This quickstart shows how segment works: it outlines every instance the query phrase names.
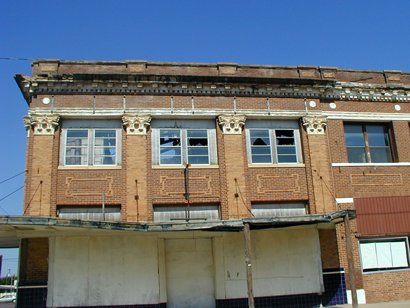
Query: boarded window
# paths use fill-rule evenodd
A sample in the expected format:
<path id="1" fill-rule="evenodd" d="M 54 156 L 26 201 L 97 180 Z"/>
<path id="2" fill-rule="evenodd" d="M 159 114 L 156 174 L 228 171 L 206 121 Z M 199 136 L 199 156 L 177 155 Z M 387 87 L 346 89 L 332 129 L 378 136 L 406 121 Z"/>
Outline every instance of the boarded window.
<path id="1" fill-rule="evenodd" d="M 121 211 L 120 206 L 110 206 L 105 208 L 104 213 L 102 207 L 59 207 L 57 215 L 59 218 L 70 219 L 87 220 L 100 221 L 121 221 Z"/>
<path id="2" fill-rule="evenodd" d="M 260 217 L 269 218 L 273 217 L 292 216 L 300 216 L 306 214 L 306 207 L 305 203 L 256 203 L 252 205 L 252 209 L 251 211 L 254 217 Z"/>
<path id="3" fill-rule="evenodd" d="M 217 205 L 191 205 L 189 208 L 185 205 L 155 205 L 154 208 L 154 222 L 181 222 L 185 221 L 189 218 L 190 221 L 215 221 L 220 219 L 219 206 Z"/>
<path id="4" fill-rule="evenodd" d="M 404 269 L 409 267 L 408 250 L 407 238 L 390 238 L 385 239 L 378 239 L 360 240 L 360 252 L 363 272 L 388 270 L 397 269 Z"/>

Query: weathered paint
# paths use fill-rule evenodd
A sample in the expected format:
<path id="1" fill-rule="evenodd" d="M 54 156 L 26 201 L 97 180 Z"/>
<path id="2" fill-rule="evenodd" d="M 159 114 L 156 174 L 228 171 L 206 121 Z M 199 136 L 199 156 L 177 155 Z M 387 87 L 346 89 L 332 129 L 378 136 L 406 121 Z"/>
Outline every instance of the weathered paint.
<path id="1" fill-rule="evenodd" d="M 317 230 L 312 228 L 303 230 L 253 231 L 251 234 L 252 240 L 254 297 L 310 293 L 317 293 L 321 292 L 322 283 L 320 256 L 320 250 Z M 241 233 L 236 234 L 224 234 L 224 250 L 225 278 L 226 298 L 240 298 L 246 297 L 246 272 L 244 258 L 243 238 Z"/>
<path id="2" fill-rule="evenodd" d="M 52 293 L 48 293 L 48 306 L 80 306 L 123 305 L 139 303 L 144 304 L 159 303 L 157 244 L 156 238 L 131 236 L 101 237 L 56 237 L 54 248 L 50 253 L 54 262 L 50 266 L 49 270 L 54 279 L 51 287 Z"/>
<path id="3" fill-rule="evenodd" d="M 214 270 L 212 252 L 212 239 L 167 239 L 165 242 L 166 256 L 167 294 L 168 298 L 167 307 L 173 308 L 174 307 L 206 307 L 211 308 L 215 306 L 214 277 L 213 278 Z"/>
<path id="4" fill-rule="evenodd" d="M 50 238 L 48 306 L 93 306 L 167 303 L 170 307 L 212 307 L 215 303 L 215 299 L 246 298 L 247 294 L 244 252 L 244 241 L 242 232 L 229 233 L 223 232 L 176 232 L 178 233 L 138 234 L 123 234 L 104 236 L 57 236 Z M 306 228 L 288 229 L 251 230 L 254 297 L 310 293 L 318 293 L 322 291 L 322 281 L 318 232 L 314 227 Z"/>
<path id="5" fill-rule="evenodd" d="M 383 235 L 388 234 L 392 235 L 397 234 L 406 234 L 410 233 L 410 196 L 397 196 L 395 197 L 382 197 L 360 198 L 355 198 L 354 202 L 357 213 L 357 228 L 360 236 Z"/>

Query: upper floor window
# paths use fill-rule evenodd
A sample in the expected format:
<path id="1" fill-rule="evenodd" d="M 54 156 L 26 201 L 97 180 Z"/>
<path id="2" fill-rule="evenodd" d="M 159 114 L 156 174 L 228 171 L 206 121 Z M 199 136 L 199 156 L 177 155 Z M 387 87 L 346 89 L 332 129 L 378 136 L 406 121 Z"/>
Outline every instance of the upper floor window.
<path id="1" fill-rule="evenodd" d="M 275 122 L 263 121 L 248 121 L 246 132 L 248 152 L 248 159 L 251 164 L 269 164 L 276 163 L 280 164 L 285 163 L 298 163 L 302 161 L 301 157 L 299 132 L 297 122 L 279 121 Z"/>
<path id="2" fill-rule="evenodd" d="M 387 124 L 361 123 L 348 123 L 344 125 L 347 152 L 348 156 L 348 161 L 352 163 L 378 163 L 393 162 L 391 142 L 389 135 L 389 128 Z"/>
<path id="3" fill-rule="evenodd" d="M 216 154 L 216 133 L 215 128 L 211 128 L 209 121 L 171 121 L 157 120 L 152 122 L 152 131 L 153 165 L 182 165 L 188 163 L 194 165 L 209 165 L 217 163 Z"/>
<path id="4" fill-rule="evenodd" d="M 61 153 L 61 164 L 67 166 L 111 166 L 119 164 L 119 143 L 120 129 L 108 128 L 103 127 L 99 128 L 87 128 L 83 127 L 88 125 L 86 120 L 84 124 L 82 121 L 68 121 L 67 123 L 63 123 L 63 129 Z M 100 126 L 93 122 L 89 122 L 91 126 Z"/>

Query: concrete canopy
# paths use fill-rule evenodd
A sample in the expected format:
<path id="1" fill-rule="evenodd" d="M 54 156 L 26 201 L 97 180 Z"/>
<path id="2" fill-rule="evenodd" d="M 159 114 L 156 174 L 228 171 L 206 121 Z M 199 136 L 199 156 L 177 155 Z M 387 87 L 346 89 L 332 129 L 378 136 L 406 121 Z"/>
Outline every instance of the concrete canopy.
<path id="1" fill-rule="evenodd" d="M 294 227 L 298 226 L 315 225 L 320 229 L 332 228 L 336 224 L 343 222 L 343 219 L 347 214 L 350 219 L 355 218 L 355 212 L 351 210 L 344 210 L 331 213 L 318 215 L 308 215 L 287 217 L 263 218 L 253 218 L 238 220 L 221 221 L 199 222 L 185 222 L 171 223 L 149 224 L 136 224 L 116 222 L 79 220 L 71 220 L 48 217 L 16 216 L 0 216 L 0 247 L 5 248 L 18 248 L 20 239 L 31 237 L 48 237 L 56 232 L 63 232 L 76 233 L 88 230 L 92 230 L 100 232 L 114 231 L 133 232 L 161 232 L 184 231 L 216 231 L 223 232 L 242 231 L 245 223 L 249 224 L 251 229 L 264 229 Z"/>

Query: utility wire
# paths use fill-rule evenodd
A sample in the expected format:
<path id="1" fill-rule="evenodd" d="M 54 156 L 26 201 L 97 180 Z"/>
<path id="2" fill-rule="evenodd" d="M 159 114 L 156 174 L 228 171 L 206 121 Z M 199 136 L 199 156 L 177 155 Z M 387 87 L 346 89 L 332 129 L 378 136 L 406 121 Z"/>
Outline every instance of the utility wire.
<path id="1" fill-rule="evenodd" d="M 27 58 L 13 57 L 0 57 L 0 60 L 18 61 L 33 61 L 34 59 Z"/>
<path id="2" fill-rule="evenodd" d="M 4 200 L 8 197 L 12 195 L 23 188 L 24 186 L 24 185 L 22 186 L 10 193 L 0 199 L 0 202 Z M 4 208 L 0 206 L 0 209 L 4 211 L 7 215 L 10 215 Z"/>
<path id="3" fill-rule="evenodd" d="M 4 180 L 0 181 L 0 185 L 1 184 L 10 180 L 26 172 L 26 170 L 23 171 L 19 173 Z"/>

